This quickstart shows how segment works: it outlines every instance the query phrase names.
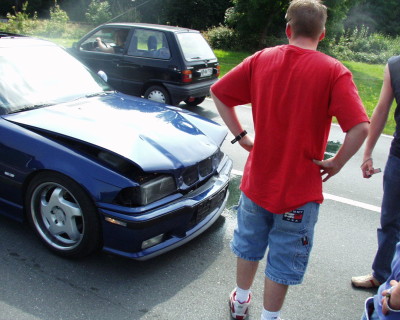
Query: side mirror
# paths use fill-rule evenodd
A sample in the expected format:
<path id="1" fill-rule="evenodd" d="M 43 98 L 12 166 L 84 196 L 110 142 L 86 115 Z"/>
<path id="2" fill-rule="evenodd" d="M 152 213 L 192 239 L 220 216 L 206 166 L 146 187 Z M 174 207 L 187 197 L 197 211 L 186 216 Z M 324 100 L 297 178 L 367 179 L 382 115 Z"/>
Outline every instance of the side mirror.
<path id="1" fill-rule="evenodd" d="M 104 71 L 100 70 L 99 70 L 97 74 L 106 82 L 108 81 L 108 79 L 107 75 Z"/>

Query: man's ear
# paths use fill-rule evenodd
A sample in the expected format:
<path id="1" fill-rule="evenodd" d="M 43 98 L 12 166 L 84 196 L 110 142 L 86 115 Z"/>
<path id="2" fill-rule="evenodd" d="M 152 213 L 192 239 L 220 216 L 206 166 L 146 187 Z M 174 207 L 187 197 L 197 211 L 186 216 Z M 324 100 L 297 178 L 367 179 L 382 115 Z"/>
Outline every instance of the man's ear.
<path id="1" fill-rule="evenodd" d="M 286 24 L 286 28 L 285 30 L 287 38 L 290 39 L 292 36 L 292 31 L 291 27 L 289 23 Z"/>
<path id="2" fill-rule="evenodd" d="M 326 30 L 325 27 L 319 38 L 319 41 L 321 41 L 325 38 L 326 32 Z"/>

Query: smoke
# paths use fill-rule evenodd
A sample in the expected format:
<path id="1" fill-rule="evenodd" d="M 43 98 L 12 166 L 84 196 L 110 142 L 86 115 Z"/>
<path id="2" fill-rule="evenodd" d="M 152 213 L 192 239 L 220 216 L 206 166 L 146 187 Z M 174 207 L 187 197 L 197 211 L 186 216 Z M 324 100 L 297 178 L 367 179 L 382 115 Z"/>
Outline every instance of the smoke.
<path id="1" fill-rule="evenodd" d="M 367 27 L 368 28 L 370 32 L 374 32 L 376 30 L 377 24 L 372 15 L 370 10 L 366 7 L 362 5 L 357 5 L 359 6 L 356 6 L 350 10 L 348 16 L 344 22 L 345 29 L 351 29 L 358 28 L 358 29 L 363 26 Z"/>

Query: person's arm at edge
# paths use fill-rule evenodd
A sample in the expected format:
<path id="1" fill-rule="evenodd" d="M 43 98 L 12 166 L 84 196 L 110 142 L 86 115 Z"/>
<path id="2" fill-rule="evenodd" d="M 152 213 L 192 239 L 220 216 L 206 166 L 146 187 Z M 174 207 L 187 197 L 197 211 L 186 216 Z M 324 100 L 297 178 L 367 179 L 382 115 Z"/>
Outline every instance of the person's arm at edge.
<path id="1" fill-rule="evenodd" d="M 212 90 L 210 90 L 211 96 L 222 119 L 227 126 L 230 131 L 235 137 L 244 131 L 242 126 L 237 116 L 235 109 L 227 106 L 214 94 Z M 238 141 L 238 142 L 244 149 L 250 152 L 253 146 L 254 141 L 248 134 Z"/>
<path id="2" fill-rule="evenodd" d="M 321 176 L 325 176 L 322 181 L 325 182 L 338 173 L 342 168 L 348 161 L 359 149 L 362 145 L 366 138 L 368 134 L 369 124 L 368 122 L 361 122 L 356 125 L 347 131 L 343 144 L 336 155 L 332 158 L 325 160 L 313 160 L 315 164 L 319 165 L 321 172 Z"/>
<path id="3" fill-rule="evenodd" d="M 384 128 L 388 118 L 389 112 L 393 102 L 394 98 L 393 90 L 391 84 L 391 80 L 388 65 L 386 65 L 384 73 L 384 78 L 379 100 L 372 114 L 370 128 L 365 147 L 363 159 L 363 164 L 361 165 L 361 169 L 363 173 L 363 178 L 370 178 L 371 176 L 370 172 L 373 172 L 374 168 L 373 165 L 372 154 L 375 146 Z"/>

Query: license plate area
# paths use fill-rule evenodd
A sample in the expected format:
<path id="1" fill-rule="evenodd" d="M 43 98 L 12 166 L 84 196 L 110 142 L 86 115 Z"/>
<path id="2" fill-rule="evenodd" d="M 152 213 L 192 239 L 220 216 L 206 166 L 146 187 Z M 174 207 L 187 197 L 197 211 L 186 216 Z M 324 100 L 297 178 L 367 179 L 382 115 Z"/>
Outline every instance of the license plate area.
<path id="1" fill-rule="evenodd" d="M 189 225 L 190 228 L 194 226 L 200 222 L 204 219 L 213 211 L 221 206 L 225 198 L 227 190 L 228 187 L 225 187 L 225 188 L 218 192 L 218 193 L 197 205 L 197 206 L 194 213 Z"/>
<path id="2" fill-rule="evenodd" d="M 200 69 L 198 70 L 200 74 L 200 77 L 207 77 L 212 76 L 213 72 L 213 68 L 203 68 L 205 69 Z"/>

